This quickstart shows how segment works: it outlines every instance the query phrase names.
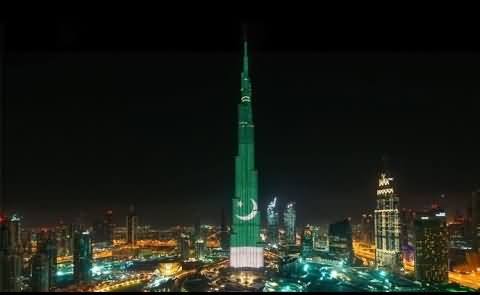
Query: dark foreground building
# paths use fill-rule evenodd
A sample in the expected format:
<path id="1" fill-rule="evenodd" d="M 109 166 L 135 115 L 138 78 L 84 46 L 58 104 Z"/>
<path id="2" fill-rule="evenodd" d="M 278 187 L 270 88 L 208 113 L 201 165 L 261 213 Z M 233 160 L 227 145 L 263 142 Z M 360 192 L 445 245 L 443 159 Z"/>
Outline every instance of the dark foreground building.
<path id="1" fill-rule="evenodd" d="M 76 284 L 85 283 L 89 283 L 91 279 L 92 259 L 92 244 L 90 234 L 89 232 L 76 232 L 74 236 L 73 262 L 74 264 L 74 280 Z"/>
<path id="2" fill-rule="evenodd" d="M 346 219 L 329 225 L 329 252 L 334 256 L 340 259 L 342 259 L 349 264 L 353 262 L 353 253 L 352 234 L 352 230 L 350 222 L 348 219 Z"/>

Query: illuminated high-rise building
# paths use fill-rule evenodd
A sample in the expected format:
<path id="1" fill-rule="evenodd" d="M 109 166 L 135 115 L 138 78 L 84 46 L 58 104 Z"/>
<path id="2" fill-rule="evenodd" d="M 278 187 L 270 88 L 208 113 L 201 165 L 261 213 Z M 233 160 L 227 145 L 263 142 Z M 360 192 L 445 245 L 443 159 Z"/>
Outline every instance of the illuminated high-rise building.
<path id="1" fill-rule="evenodd" d="M 178 240 L 178 248 L 180 257 L 184 260 L 186 260 L 189 258 L 190 254 L 190 237 L 187 235 L 183 233 L 181 233 Z"/>
<path id="2" fill-rule="evenodd" d="M 248 61 L 247 42 L 245 38 L 244 46 L 243 71 L 241 75 L 241 101 L 238 107 L 239 124 L 238 127 L 238 154 L 235 159 L 235 194 L 232 200 L 232 221 L 230 251 L 230 266 L 234 268 L 261 268 L 264 266 L 263 245 L 260 235 L 260 216 L 258 208 L 258 173 L 255 167 L 254 131 L 254 127 L 252 111 L 252 93 L 248 67 Z"/>
<path id="3" fill-rule="evenodd" d="M 279 244 L 279 216 L 277 203 L 277 199 L 275 196 L 274 199 L 268 204 L 267 211 L 267 222 L 268 226 L 267 237 L 267 241 L 270 245 L 275 246 Z"/>
<path id="4" fill-rule="evenodd" d="M 127 244 L 132 246 L 136 246 L 137 237 L 138 217 L 135 212 L 135 209 L 133 205 L 130 206 L 130 211 L 126 218 L 127 238 Z"/>
<path id="5" fill-rule="evenodd" d="M 286 206 L 283 216 L 283 220 L 285 232 L 285 241 L 287 245 L 296 245 L 296 217 L 295 202 L 289 202 Z"/>
<path id="6" fill-rule="evenodd" d="M 328 252 L 329 248 L 328 237 L 328 233 L 322 228 L 324 227 L 316 226 L 312 226 L 313 247 L 316 251 L 324 252 Z"/>
<path id="7" fill-rule="evenodd" d="M 195 258 L 198 259 L 204 259 L 206 254 L 206 244 L 204 240 L 203 239 L 199 239 L 195 241 Z"/>
<path id="8" fill-rule="evenodd" d="M 449 247 L 459 249 L 467 249 L 469 244 L 467 242 L 466 236 L 467 230 L 466 221 L 464 217 L 457 212 L 456 216 L 455 216 L 453 221 L 447 225 L 449 236 Z"/>
<path id="9" fill-rule="evenodd" d="M 304 257 L 311 257 L 313 254 L 313 234 L 312 229 L 309 224 L 303 229 L 301 248 L 301 256 Z"/>
<path id="10" fill-rule="evenodd" d="M 21 224 L 21 220 L 19 216 L 14 213 L 10 218 L 8 222 L 8 234 L 9 232 L 8 242 L 9 254 L 11 257 L 13 265 L 12 266 L 12 279 L 13 281 L 13 276 L 16 277 L 16 285 L 19 285 L 19 282 L 22 270 L 23 250 L 23 246 L 21 240 L 21 235 L 22 229 Z"/>
<path id="11" fill-rule="evenodd" d="M 91 271 L 92 267 L 92 260 L 93 258 L 92 243 L 89 231 L 84 232 L 75 232 L 74 235 L 73 263 L 74 265 L 74 279 L 75 283 L 89 283 L 91 279 L 92 275 Z"/>
<path id="12" fill-rule="evenodd" d="M 68 225 L 67 225 L 62 221 L 64 220 L 60 220 L 59 224 L 55 227 L 56 238 L 57 242 L 57 252 L 58 256 L 67 256 L 72 255 L 72 242 L 71 233 Z"/>
<path id="13" fill-rule="evenodd" d="M 448 255 L 449 251 L 448 242 L 448 234 L 445 211 L 441 210 L 433 210 L 428 212 L 418 213 L 415 222 L 415 272 L 416 280 L 426 283 L 448 283 Z"/>
<path id="14" fill-rule="evenodd" d="M 380 174 L 377 192 L 377 204 L 374 212 L 375 232 L 375 243 L 376 249 L 375 258 L 377 266 L 388 268 L 393 271 L 397 271 L 401 268 L 400 249 L 400 227 L 399 212 L 398 208 L 399 204 L 399 199 L 398 195 L 395 191 L 394 183 L 394 179 L 390 174 L 386 167 L 386 160 L 384 157 L 384 166 Z"/>
<path id="15" fill-rule="evenodd" d="M 21 248 L 21 223 L 20 219 L 17 215 L 13 214 L 8 223 L 9 233 L 9 248 L 16 251 L 20 248 Z"/>

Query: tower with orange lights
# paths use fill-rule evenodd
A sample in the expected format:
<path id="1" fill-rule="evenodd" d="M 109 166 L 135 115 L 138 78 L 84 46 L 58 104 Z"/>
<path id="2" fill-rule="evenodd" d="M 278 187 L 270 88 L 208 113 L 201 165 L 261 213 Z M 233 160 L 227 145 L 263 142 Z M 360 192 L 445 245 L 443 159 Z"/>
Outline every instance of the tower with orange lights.
<path id="1" fill-rule="evenodd" d="M 386 159 L 384 156 L 383 160 L 384 166 L 380 174 L 378 183 L 376 203 L 377 203 L 374 213 L 375 239 L 376 252 L 375 259 L 377 266 L 389 268 L 390 270 L 397 271 L 401 265 L 400 252 L 400 236 L 399 197 L 395 190 L 394 179 L 387 169 Z"/>

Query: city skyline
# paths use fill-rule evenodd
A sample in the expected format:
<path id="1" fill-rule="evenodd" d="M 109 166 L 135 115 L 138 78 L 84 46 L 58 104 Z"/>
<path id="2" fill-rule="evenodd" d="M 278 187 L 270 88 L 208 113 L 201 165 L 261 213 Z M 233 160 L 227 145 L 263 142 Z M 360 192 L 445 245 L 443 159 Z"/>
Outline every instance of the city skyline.
<path id="1" fill-rule="evenodd" d="M 97 216 L 110 208 L 116 216 L 125 215 L 130 204 L 134 203 L 143 222 L 160 226 L 194 222 L 192 215 L 197 210 L 207 223 L 218 223 L 222 207 L 231 215 L 229 201 L 233 192 L 233 164 L 230 160 L 235 148 L 235 108 L 240 66 L 238 62 L 239 42 L 231 35 L 224 45 L 217 41 L 196 52 L 159 53 L 113 52 L 106 50 L 94 52 L 46 50 L 39 45 L 25 52 L 27 41 L 7 43 L 5 97 L 6 101 L 5 154 L 6 205 L 24 216 L 26 225 L 42 222 L 50 225 L 84 211 L 91 216 Z M 400 208 L 421 208 L 439 200 L 446 202 L 451 217 L 456 210 L 463 210 L 477 181 L 479 159 L 474 138 L 476 98 L 480 91 L 473 79 L 480 60 L 475 54 L 427 52 L 313 52 L 304 42 L 289 51 L 275 51 L 280 39 L 268 26 L 254 25 L 251 29 L 252 58 L 251 75 L 255 81 L 257 140 L 257 163 L 260 174 L 259 208 L 265 209 L 270 198 L 277 196 L 281 207 L 290 199 L 298 204 L 299 224 L 332 222 L 338 214 L 354 218 L 375 205 L 375 183 L 382 155 L 387 152 L 392 160 L 392 169 L 399 181 Z M 64 46 L 74 48 L 80 44 L 94 49 L 94 38 L 66 26 L 77 39 Z M 57 214 L 39 211 L 32 200 L 40 199 Z M 171 208 L 185 209 L 185 217 L 173 214 Z M 214 43 L 223 52 L 211 52 Z M 455 96 L 455 106 L 450 105 L 450 98 Z M 95 202 L 95 209 L 90 209 L 89 202 Z M 228 27 L 223 33 L 236 30 Z M 57 40 L 66 40 L 62 34 Z"/>
<path id="2" fill-rule="evenodd" d="M 281 54 L 261 50 L 262 36 L 254 34 L 252 45 L 248 28 L 243 26 L 241 65 L 233 88 L 230 53 L 186 53 L 178 48 L 173 52 L 140 53 L 130 48 L 129 53 L 63 52 L 65 44 L 76 44 L 90 27 L 58 26 L 57 44 L 62 51 L 26 52 L 13 45 L 2 54 L 2 79 L 0 245 L 0 291 L 20 292 L 91 291 L 176 292 L 294 291 L 307 292 L 395 292 L 480 291 L 480 189 L 478 182 L 479 155 L 475 137 L 479 88 L 472 78 L 479 75 L 463 55 L 414 54 L 322 52 Z M 455 103 L 438 101 L 455 93 Z M 252 26 L 257 33 L 268 27 Z M 232 100 L 237 104 L 237 112 L 230 108 Z"/>

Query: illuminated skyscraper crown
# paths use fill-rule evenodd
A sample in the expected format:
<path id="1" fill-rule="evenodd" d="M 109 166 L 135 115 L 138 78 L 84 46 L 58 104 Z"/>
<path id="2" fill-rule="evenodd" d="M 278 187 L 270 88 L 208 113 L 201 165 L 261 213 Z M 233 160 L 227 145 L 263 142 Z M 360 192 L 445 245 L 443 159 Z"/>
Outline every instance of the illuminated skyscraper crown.
<path id="1" fill-rule="evenodd" d="M 248 64 L 249 64 L 248 57 L 248 45 L 246 35 L 246 31 L 244 28 L 244 49 L 243 66 L 243 70 L 241 76 L 241 92 L 242 96 L 241 101 L 244 102 L 250 102 L 251 98 L 251 85 L 249 77 L 249 73 Z"/>

